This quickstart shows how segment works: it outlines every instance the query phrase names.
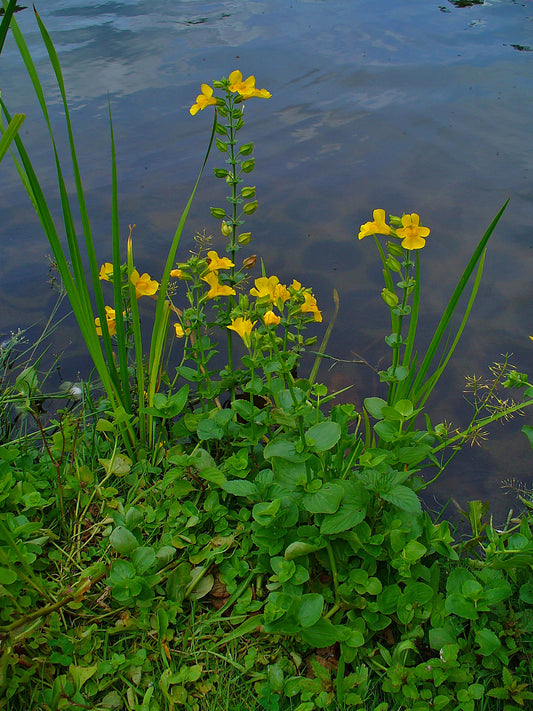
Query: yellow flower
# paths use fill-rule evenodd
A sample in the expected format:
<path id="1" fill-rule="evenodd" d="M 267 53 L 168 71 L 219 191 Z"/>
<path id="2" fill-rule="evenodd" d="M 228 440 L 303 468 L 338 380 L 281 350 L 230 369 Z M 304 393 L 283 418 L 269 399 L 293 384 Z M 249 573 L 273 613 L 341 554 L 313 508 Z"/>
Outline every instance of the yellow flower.
<path id="1" fill-rule="evenodd" d="M 99 274 L 99 279 L 101 280 L 112 281 L 113 271 L 113 265 L 110 263 L 104 263 L 101 267 Z"/>
<path id="2" fill-rule="evenodd" d="M 264 324 L 268 326 L 274 325 L 277 326 L 280 322 L 280 317 L 275 314 L 271 309 L 264 314 L 263 319 Z"/>
<path id="3" fill-rule="evenodd" d="M 217 102 L 215 97 L 212 96 L 213 90 L 209 85 L 205 84 L 201 84 L 201 91 L 202 93 L 198 95 L 196 99 L 196 103 L 191 106 L 190 111 L 190 115 L 195 115 L 200 110 L 204 109 L 210 105 L 216 105 Z"/>
<path id="4" fill-rule="evenodd" d="M 106 305 L 105 307 L 106 317 L 106 321 L 110 337 L 116 334 L 115 310 L 110 307 Z M 100 320 L 100 318 L 95 318 L 95 324 L 97 335 L 102 336 L 102 330 Z"/>
<path id="5" fill-rule="evenodd" d="M 170 271 L 170 276 L 176 278 L 181 279 L 183 273 L 181 269 L 174 269 Z"/>
<path id="6" fill-rule="evenodd" d="M 280 284 L 280 283 L 275 286 L 273 291 L 272 298 L 273 302 L 277 305 L 283 305 L 286 301 L 290 299 L 290 294 L 285 284 Z"/>
<path id="7" fill-rule="evenodd" d="M 207 294 L 207 298 L 212 299 L 221 296 L 235 295 L 236 291 L 232 287 L 227 285 L 223 285 L 219 283 L 217 272 L 208 272 L 206 276 L 202 277 L 202 280 L 208 283 L 210 287 L 210 289 Z"/>
<path id="8" fill-rule="evenodd" d="M 135 269 L 131 272 L 130 281 L 134 285 L 137 299 L 146 295 L 150 296 L 155 294 L 159 286 L 158 281 L 152 280 L 149 274 L 145 273 L 140 276 L 137 270 Z"/>
<path id="9" fill-rule="evenodd" d="M 249 347 L 251 342 L 250 334 L 256 322 L 257 321 L 252 322 L 251 320 L 240 317 L 232 320 L 231 325 L 227 327 L 230 330 L 237 332 L 244 342 L 247 347 Z"/>
<path id="10" fill-rule="evenodd" d="M 313 313 L 315 322 L 322 322 L 322 315 L 317 306 L 316 298 L 307 291 L 304 295 L 305 301 L 302 305 L 300 309 L 301 313 Z"/>
<path id="11" fill-rule="evenodd" d="M 402 228 L 397 229 L 397 234 L 402 240 L 401 246 L 408 250 L 420 249 L 424 247 L 425 243 L 425 239 L 430 233 L 430 228 L 419 226 L 419 215 L 415 213 L 403 215 L 401 219 L 402 224 Z"/>
<path id="12" fill-rule="evenodd" d="M 382 209 L 377 209 L 373 211 L 373 221 L 365 223 L 361 226 L 358 238 L 362 239 L 366 236 L 377 234 L 390 235 L 391 231 L 390 226 L 385 223 L 385 211 Z"/>
<path id="13" fill-rule="evenodd" d="M 230 84 L 229 89 L 232 92 L 237 92 L 245 99 L 253 97 L 262 98 L 270 98 L 271 94 L 265 89 L 255 89 L 255 76 L 250 76 L 245 80 L 243 82 L 243 77 L 241 71 L 235 70 L 229 76 L 229 80 Z"/>
<path id="14" fill-rule="evenodd" d="M 293 279 L 291 286 L 295 291 L 299 291 L 302 287 L 301 283 L 295 279 Z"/>
<path id="15" fill-rule="evenodd" d="M 255 288 L 250 289 L 250 295 L 260 298 L 267 298 L 271 301 L 273 301 L 275 291 L 279 284 L 279 280 L 277 276 L 273 276 L 269 277 L 261 277 L 254 280 Z"/>
<path id="16" fill-rule="evenodd" d="M 210 272 L 217 271 L 220 269 L 227 269 L 235 266 L 233 262 L 229 258 L 225 257 L 220 258 L 216 251 L 212 250 L 208 251 L 207 255 L 209 262 L 208 269 Z"/>
<path id="17" fill-rule="evenodd" d="M 185 336 L 185 332 L 181 324 L 175 322 L 174 326 L 175 330 L 175 334 L 177 338 L 182 338 Z"/>

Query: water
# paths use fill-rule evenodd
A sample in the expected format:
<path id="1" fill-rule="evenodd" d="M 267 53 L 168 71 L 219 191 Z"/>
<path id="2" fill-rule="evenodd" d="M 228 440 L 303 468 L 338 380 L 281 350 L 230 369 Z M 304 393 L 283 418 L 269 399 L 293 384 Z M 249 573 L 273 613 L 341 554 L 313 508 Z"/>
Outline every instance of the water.
<path id="1" fill-rule="evenodd" d="M 379 297 L 381 272 L 372 240 L 357 241 L 355 235 L 377 206 L 395 214 L 417 211 L 432 231 L 423 254 L 423 337 L 427 339 L 476 243 L 507 196 L 512 200 L 490 244 L 482 286 L 464 339 L 430 407 L 433 420 L 467 421 L 462 392 L 465 373 L 481 373 L 504 352 L 512 352 L 515 365 L 526 371 L 532 366 L 533 301 L 531 284 L 533 216 L 531 117 L 533 113 L 533 1 L 494 0 L 462 9 L 447 1 L 392 0 L 222 0 L 218 1 L 138 0 L 113 1 L 54 0 L 37 6 L 58 50 L 72 107 L 80 160 L 100 261 L 110 260 L 110 197 L 108 96 L 112 107 L 119 163 L 121 232 L 135 222 L 135 252 L 138 268 L 157 274 L 201 162 L 210 126 L 208 110 L 192 118 L 188 111 L 201 85 L 239 68 L 273 93 L 272 100 L 248 102 L 246 136 L 255 142 L 256 167 L 252 182 L 257 185 L 260 209 L 248 222 L 254 234 L 253 250 L 265 259 L 269 272 L 313 286 L 326 319 L 333 309 L 332 288 L 339 290 L 342 308 L 327 352 L 345 360 L 365 360 L 375 368 L 388 354 L 382 339 L 388 332 L 387 313 Z M 48 284 L 47 245 L 12 166 L 5 159 L 0 169 L 2 331 L 44 321 L 56 298 Z M 513 476 L 531 484 L 531 453 L 519 429 L 531 416 L 495 428 L 487 446 L 465 450 L 433 491 L 440 503 L 452 494 L 462 505 L 470 498 L 488 498 L 501 516 L 512 502 L 500 490 L 500 480 Z M 17 52 L 10 37 L 0 60 L 2 97 L 11 111 L 28 113 L 22 133 L 45 186 L 55 182 L 49 144 Z M 190 249 L 196 229 L 218 233 L 207 207 L 224 203 L 224 186 L 206 173 L 182 240 L 183 255 Z M 358 404 L 367 395 L 381 394 L 373 369 L 359 363 L 343 363 L 321 374 L 334 388 L 354 384 L 350 395 Z M 54 126 L 61 126 L 58 98 L 30 8 L 16 14 L 48 91 Z M 65 378 L 87 369 L 75 322 L 67 319 L 54 339 L 54 349 L 62 352 Z M 213 154 L 209 168 L 222 162 Z"/>

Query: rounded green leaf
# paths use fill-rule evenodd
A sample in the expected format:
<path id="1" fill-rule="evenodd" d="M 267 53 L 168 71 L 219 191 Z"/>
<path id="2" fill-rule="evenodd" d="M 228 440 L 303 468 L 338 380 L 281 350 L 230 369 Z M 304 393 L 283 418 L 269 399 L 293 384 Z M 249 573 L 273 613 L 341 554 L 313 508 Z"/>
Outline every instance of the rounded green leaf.
<path id="1" fill-rule="evenodd" d="M 298 619 L 303 628 L 311 627 L 321 618 L 324 602 L 322 595 L 315 593 L 309 593 L 303 595 L 301 599 L 301 605 L 298 614 Z"/>
<path id="2" fill-rule="evenodd" d="M 344 493 L 344 489 L 339 485 L 332 483 L 326 483 L 315 493 L 305 495 L 302 500 L 302 504 L 305 509 L 311 513 L 324 513 L 329 514 L 336 513 Z"/>
<path id="3" fill-rule="evenodd" d="M 123 555 L 127 555 L 137 548 L 139 544 L 135 536 L 126 528 L 122 526 L 119 526 L 114 529 L 110 536 L 109 541 L 113 548 Z"/>
<path id="4" fill-rule="evenodd" d="M 533 582 L 527 582 L 522 584 L 519 591 L 519 596 L 522 601 L 529 605 L 533 605 Z"/>
<path id="5" fill-rule="evenodd" d="M 0 584 L 4 585 L 8 585 L 12 583 L 17 579 L 17 575 L 15 571 L 11 569 L 4 567 L 0 567 Z"/>
<path id="6" fill-rule="evenodd" d="M 339 441 L 341 434 L 341 430 L 340 426 L 337 422 L 329 421 L 325 421 L 312 426 L 305 434 L 306 444 L 317 451 L 326 451 L 330 449 Z"/>

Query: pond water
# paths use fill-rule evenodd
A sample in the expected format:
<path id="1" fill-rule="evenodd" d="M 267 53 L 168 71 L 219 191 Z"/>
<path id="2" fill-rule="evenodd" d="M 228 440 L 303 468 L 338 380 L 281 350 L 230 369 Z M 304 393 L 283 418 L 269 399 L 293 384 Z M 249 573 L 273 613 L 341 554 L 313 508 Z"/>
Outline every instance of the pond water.
<path id="1" fill-rule="evenodd" d="M 344 361 L 366 360 L 374 368 L 389 354 L 382 338 L 388 333 L 387 312 L 381 301 L 381 269 L 372 239 L 357 241 L 358 228 L 378 206 L 391 213 L 417 212 L 432 232 L 423 251 L 423 337 L 428 338 L 475 244 L 507 197 L 512 199 L 490 244 L 482 286 L 463 341 L 429 407 L 433 420 L 466 421 L 464 374 L 488 374 L 487 366 L 508 352 L 519 369 L 533 371 L 533 281 L 533 143 L 531 139 L 533 108 L 533 2 L 529 0 L 490 0 L 467 7 L 447 0 L 211 0 L 41 0 L 36 6 L 55 43 L 64 71 L 100 261 L 110 260 L 110 193 L 108 96 L 112 107 L 119 165 L 121 230 L 126 238 L 128 223 L 135 223 L 136 266 L 156 276 L 201 163 L 211 123 L 207 110 L 191 118 L 188 110 L 201 85 L 239 68 L 273 93 L 271 100 L 248 103 L 246 137 L 255 142 L 256 170 L 253 175 L 261 207 L 248 223 L 255 237 L 250 250 L 263 257 L 269 272 L 313 286 L 326 321 L 333 308 L 332 289 L 338 289 L 342 307 L 327 352 Z M 57 298 L 48 283 L 48 246 L 10 162 L 4 159 L 0 172 L 0 292 L 3 332 L 44 322 Z M 532 456 L 519 427 L 532 419 L 530 415 L 495 428 L 484 448 L 467 448 L 433 489 L 437 507 L 452 496 L 463 506 L 471 498 L 487 498 L 501 517 L 515 501 L 503 494 L 500 481 L 513 477 L 531 485 Z M 53 192 L 54 174 L 49 143 L 19 56 L 10 36 L 0 60 L 2 98 L 10 109 L 29 115 L 21 131 L 43 184 Z M 209 216 L 208 206 L 224 201 L 224 186 L 206 172 L 182 239 L 182 255 L 191 248 L 194 232 L 206 228 L 219 247 L 218 224 Z M 320 375 L 336 389 L 353 383 L 349 397 L 357 401 L 382 392 L 371 367 L 347 361 Z M 31 9 L 16 14 L 47 89 L 54 126 L 62 126 L 58 97 Z M 62 373 L 69 378 L 89 370 L 73 319 L 64 322 L 54 339 L 54 350 L 63 352 Z M 221 163 L 215 151 L 209 168 Z"/>

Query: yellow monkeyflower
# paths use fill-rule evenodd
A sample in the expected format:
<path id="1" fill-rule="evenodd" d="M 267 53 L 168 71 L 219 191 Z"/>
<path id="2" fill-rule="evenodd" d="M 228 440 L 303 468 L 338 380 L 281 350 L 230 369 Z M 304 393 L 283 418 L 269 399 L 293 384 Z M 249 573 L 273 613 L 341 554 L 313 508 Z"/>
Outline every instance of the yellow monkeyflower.
<path id="1" fill-rule="evenodd" d="M 283 305 L 286 301 L 290 299 L 290 294 L 285 284 L 277 283 L 273 290 L 272 297 L 273 302 L 277 305 Z"/>
<path id="2" fill-rule="evenodd" d="M 112 281 L 113 271 L 113 264 L 105 262 L 101 267 L 99 274 L 99 280 Z"/>
<path id="3" fill-rule="evenodd" d="M 182 338 L 185 336 L 185 332 L 181 324 L 175 322 L 174 326 L 175 330 L 175 334 L 177 338 Z"/>
<path id="4" fill-rule="evenodd" d="M 264 314 L 263 319 L 264 324 L 267 326 L 275 325 L 275 326 L 279 325 L 281 319 L 271 310 L 269 310 Z"/>
<path id="5" fill-rule="evenodd" d="M 159 286 L 158 281 L 152 280 L 149 274 L 143 273 L 141 277 L 135 268 L 130 275 L 130 282 L 134 285 L 137 299 L 143 296 L 150 296 L 155 294 Z"/>
<path id="6" fill-rule="evenodd" d="M 221 296 L 236 295 L 236 291 L 230 286 L 221 284 L 219 281 L 217 272 L 209 272 L 201 279 L 209 284 L 210 288 L 207 294 L 207 298 L 212 299 Z"/>
<path id="7" fill-rule="evenodd" d="M 279 278 L 275 275 L 270 277 L 260 277 L 254 280 L 255 288 L 250 289 L 250 295 L 260 298 L 268 298 L 270 301 L 274 301 L 274 294 L 276 289 L 279 285 Z"/>
<path id="8" fill-rule="evenodd" d="M 396 230 L 398 237 L 402 238 L 401 246 L 408 250 L 420 249 L 425 246 L 425 239 L 430 233 L 430 229 L 419 225 L 420 218 L 417 213 L 403 215 L 401 219 L 402 227 Z"/>
<path id="9" fill-rule="evenodd" d="M 237 70 L 231 73 L 228 78 L 230 83 L 229 90 L 234 93 L 237 92 L 245 99 L 253 97 L 262 98 L 270 98 L 271 94 L 265 89 L 255 89 L 255 78 L 253 75 L 244 80 L 241 72 Z"/>
<path id="10" fill-rule="evenodd" d="M 196 99 L 196 103 L 191 106 L 190 111 L 190 115 L 195 115 L 200 110 L 204 109 L 210 105 L 216 105 L 217 101 L 215 97 L 213 97 L 213 89 L 209 85 L 205 84 L 201 84 L 201 94 L 198 95 Z"/>
<path id="11" fill-rule="evenodd" d="M 170 276 L 176 278 L 181 279 L 183 274 L 183 271 L 180 269 L 174 269 L 170 271 Z"/>
<path id="12" fill-rule="evenodd" d="M 229 258 L 225 257 L 220 258 L 216 251 L 212 250 L 208 251 L 207 255 L 209 262 L 208 269 L 210 272 L 217 271 L 220 269 L 227 269 L 235 266 L 233 262 Z"/>
<path id="13" fill-rule="evenodd" d="M 316 298 L 307 291 L 304 295 L 305 300 L 300 309 L 301 313 L 313 313 L 315 323 L 316 322 L 322 322 L 322 315 L 317 306 Z"/>
<path id="14" fill-rule="evenodd" d="M 293 279 L 291 286 L 295 291 L 298 291 L 302 289 L 302 284 L 298 281 L 295 279 Z"/>
<path id="15" fill-rule="evenodd" d="M 116 329 L 115 310 L 110 307 L 106 305 L 105 310 L 106 321 L 110 337 L 116 334 Z M 97 335 L 102 336 L 102 329 L 101 325 L 100 318 L 96 317 L 95 320 L 95 324 Z"/>
<path id="16" fill-rule="evenodd" d="M 367 222 L 361 226 L 358 238 L 362 239 L 366 236 L 377 234 L 390 235 L 391 231 L 391 227 L 385 223 L 385 211 L 382 209 L 377 209 L 373 211 L 373 221 Z"/>
<path id="17" fill-rule="evenodd" d="M 244 342 L 247 347 L 250 347 L 251 339 L 251 332 L 254 326 L 257 321 L 253 321 L 239 317 L 232 320 L 231 325 L 227 327 L 230 330 L 237 332 Z"/>

